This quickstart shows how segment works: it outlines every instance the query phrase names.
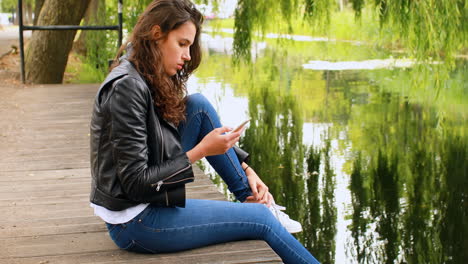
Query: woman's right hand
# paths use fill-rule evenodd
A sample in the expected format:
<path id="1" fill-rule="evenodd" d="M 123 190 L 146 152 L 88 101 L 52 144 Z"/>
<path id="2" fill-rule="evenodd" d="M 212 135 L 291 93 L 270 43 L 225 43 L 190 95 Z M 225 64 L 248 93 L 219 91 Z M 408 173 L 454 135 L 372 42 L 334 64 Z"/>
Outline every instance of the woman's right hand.
<path id="1" fill-rule="evenodd" d="M 242 131 L 235 132 L 227 134 L 222 134 L 226 132 L 231 131 L 231 128 L 225 126 L 218 128 L 213 130 L 209 133 L 191 150 L 187 152 L 188 157 L 192 163 L 206 156 L 210 156 L 224 154 L 228 150 L 234 146 L 234 144 L 238 142 Z"/>

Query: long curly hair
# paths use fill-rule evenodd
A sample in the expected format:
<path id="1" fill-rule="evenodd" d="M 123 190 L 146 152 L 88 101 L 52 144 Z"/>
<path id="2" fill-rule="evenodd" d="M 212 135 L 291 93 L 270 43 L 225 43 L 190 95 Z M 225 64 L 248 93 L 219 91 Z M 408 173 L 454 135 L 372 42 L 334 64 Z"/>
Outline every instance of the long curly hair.
<path id="1" fill-rule="evenodd" d="M 133 63 L 137 70 L 146 80 L 154 91 L 154 103 L 164 119 L 177 125 L 181 121 L 185 119 L 185 108 L 186 82 L 191 73 L 198 67 L 201 61 L 200 33 L 203 20 L 203 16 L 189 0 L 153 0 L 140 16 L 127 43 L 122 46 L 117 56 L 119 55 L 130 42 L 132 46 L 132 51 L 129 55 L 129 60 Z M 193 43 L 190 48 L 190 54 L 191 60 L 186 62 L 181 70 L 177 72 L 174 76 L 169 76 L 165 73 L 162 61 L 162 54 L 158 46 L 157 42 L 166 38 L 169 33 L 190 20 L 196 26 L 196 34 Z M 156 40 L 153 29 L 157 24 L 162 32 L 161 36 Z"/>

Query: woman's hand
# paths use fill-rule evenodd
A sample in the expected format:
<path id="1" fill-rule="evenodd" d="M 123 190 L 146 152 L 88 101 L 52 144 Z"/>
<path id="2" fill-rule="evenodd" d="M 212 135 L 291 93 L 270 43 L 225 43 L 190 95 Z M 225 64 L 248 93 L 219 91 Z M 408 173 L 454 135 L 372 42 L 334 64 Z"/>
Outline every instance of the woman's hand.
<path id="1" fill-rule="evenodd" d="M 186 153 L 192 163 L 206 156 L 210 156 L 224 154 L 228 150 L 233 147 L 234 144 L 238 142 L 241 134 L 241 132 L 235 132 L 228 134 L 222 134 L 231 130 L 232 129 L 228 127 L 224 126 L 223 127 L 215 129 L 209 133 L 191 150 Z"/>
<path id="2" fill-rule="evenodd" d="M 269 193 L 269 189 L 256 173 L 250 166 L 246 170 L 246 174 L 248 179 L 249 185 L 252 191 L 253 195 L 254 196 L 251 196 L 247 197 L 246 202 L 260 203 L 265 204 L 269 207 L 271 206 L 271 194 Z"/>

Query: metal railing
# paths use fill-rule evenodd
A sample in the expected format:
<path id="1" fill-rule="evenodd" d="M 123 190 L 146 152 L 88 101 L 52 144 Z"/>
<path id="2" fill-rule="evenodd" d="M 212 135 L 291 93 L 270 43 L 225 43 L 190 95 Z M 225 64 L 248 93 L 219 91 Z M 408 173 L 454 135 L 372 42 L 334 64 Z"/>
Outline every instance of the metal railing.
<path id="1" fill-rule="evenodd" d="M 38 26 L 27 26 L 23 25 L 23 9 L 22 11 L 23 2 L 22 0 L 18 0 L 19 20 L 19 38 L 20 46 L 21 68 L 21 79 L 23 84 L 25 83 L 24 50 L 24 44 L 23 31 L 30 30 L 118 30 L 118 47 L 122 46 L 122 28 L 123 18 L 122 13 L 123 5 L 122 0 L 118 0 L 118 25 L 104 26 L 90 26 L 68 25 L 60 25 Z M 39 15 L 38 13 L 34 15 Z"/>

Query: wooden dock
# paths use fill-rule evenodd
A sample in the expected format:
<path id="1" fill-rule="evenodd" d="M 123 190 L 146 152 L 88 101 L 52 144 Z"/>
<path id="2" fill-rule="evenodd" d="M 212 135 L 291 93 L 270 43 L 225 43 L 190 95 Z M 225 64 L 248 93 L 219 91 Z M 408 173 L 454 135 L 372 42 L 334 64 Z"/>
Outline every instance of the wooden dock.
<path id="1" fill-rule="evenodd" d="M 109 237 L 104 223 L 94 215 L 89 205 L 90 176 L 89 151 L 89 123 L 93 100 L 99 85 L 51 85 L 18 87 L 12 88 L 0 83 L 0 207 L 2 218 L 0 222 L 0 263 L 32 263 L 36 264 L 61 263 L 245 263 L 281 263 L 280 259 L 264 241 L 245 241 L 226 243 L 178 253 L 153 255 L 131 253 L 118 249 Z M 188 197 L 218 200 L 224 199 L 210 180 L 198 169 L 195 182 L 188 185 Z"/>

